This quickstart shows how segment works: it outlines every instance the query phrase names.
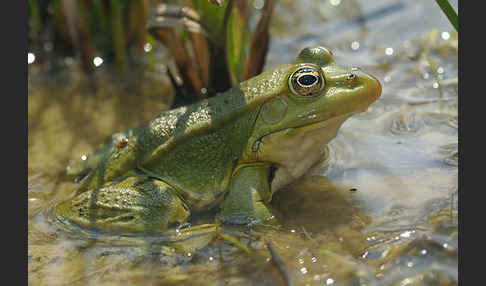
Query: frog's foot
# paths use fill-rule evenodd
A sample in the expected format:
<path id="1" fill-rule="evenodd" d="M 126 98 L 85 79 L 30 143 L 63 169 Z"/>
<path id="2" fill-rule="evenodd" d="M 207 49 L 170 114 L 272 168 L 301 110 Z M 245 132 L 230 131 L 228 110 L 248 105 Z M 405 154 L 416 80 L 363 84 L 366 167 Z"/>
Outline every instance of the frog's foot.
<path id="1" fill-rule="evenodd" d="M 250 225 L 259 224 L 272 224 L 277 223 L 277 213 L 268 203 L 271 197 L 268 180 L 269 166 L 265 165 L 257 165 L 255 166 L 245 166 L 238 169 L 233 176 L 230 186 L 230 190 L 221 206 L 222 210 L 218 217 L 219 221 L 236 224 L 246 224 Z"/>
<path id="2" fill-rule="evenodd" d="M 55 211 L 59 219 L 90 228 L 126 232 L 159 232 L 164 230 L 175 223 L 182 223 L 186 220 L 190 213 L 188 209 L 172 187 L 159 180 L 145 176 L 131 176 L 116 182 L 110 182 L 100 188 L 86 191 L 57 206 Z"/>

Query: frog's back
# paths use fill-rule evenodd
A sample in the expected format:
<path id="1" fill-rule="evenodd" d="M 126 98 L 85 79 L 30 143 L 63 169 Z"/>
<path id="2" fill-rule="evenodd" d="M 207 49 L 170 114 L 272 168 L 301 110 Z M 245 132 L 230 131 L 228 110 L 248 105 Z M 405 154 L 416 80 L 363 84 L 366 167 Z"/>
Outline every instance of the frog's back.
<path id="1" fill-rule="evenodd" d="M 149 161 L 157 156 L 158 152 L 167 152 L 175 145 L 179 144 L 198 134 L 207 133 L 218 129 L 232 121 L 247 114 L 256 109 L 269 99 L 268 94 L 276 96 L 281 90 L 281 83 L 292 65 L 283 65 L 278 69 L 264 72 L 258 76 L 248 80 L 227 91 L 216 96 L 193 104 L 175 109 L 162 112 L 156 117 L 141 131 L 140 136 L 144 138 L 139 143 L 146 155 L 143 161 Z M 146 151 L 152 150 L 150 154 Z"/>
<path id="2" fill-rule="evenodd" d="M 174 146 L 182 143 L 198 135 L 211 132 L 228 123 L 233 119 L 248 111 L 249 107 L 245 103 L 245 98 L 243 93 L 236 89 L 232 92 L 233 96 L 219 96 L 207 99 L 188 106 L 184 106 L 174 109 L 162 112 L 157 116 L 146 126 L 142 129 L 138 135 L 138 143 L 139 147 L 145 154 L 143 162 L 147 163 L 157 158 L 162 154 L 171 150 Z"/>

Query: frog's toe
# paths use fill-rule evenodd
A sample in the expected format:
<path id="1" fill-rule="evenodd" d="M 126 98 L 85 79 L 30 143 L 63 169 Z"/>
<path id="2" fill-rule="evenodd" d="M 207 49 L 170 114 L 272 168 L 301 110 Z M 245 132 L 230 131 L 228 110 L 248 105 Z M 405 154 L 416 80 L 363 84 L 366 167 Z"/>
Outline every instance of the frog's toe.
<path id="1" fill-rule="evenodd" d="M 177 194 L 170 186 L 161 181 L 144 176 L 133 176 L 112 184 L 107 184 L 100 188 L 84 192 L 61 204 L 56 207 L 56 215 L 62 220 L 89 228 L 103 229 L 126 232 L 156 232 L 166 230 L 171 224 L 184 222 L 189 215 L 189 211 Z"/>

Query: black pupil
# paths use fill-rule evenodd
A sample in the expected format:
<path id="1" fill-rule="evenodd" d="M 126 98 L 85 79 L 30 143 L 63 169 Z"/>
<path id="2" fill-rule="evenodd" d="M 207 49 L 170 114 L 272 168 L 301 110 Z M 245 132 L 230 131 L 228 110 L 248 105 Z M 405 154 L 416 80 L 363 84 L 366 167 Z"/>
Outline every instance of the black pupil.
<path id="1" fill-rule="evenodd" d="M 311 85 L 317 81 L 317 78 L 313 75 L 304 75 L 300 77 L 299 76 L 298 82 L 302 85 L 307 86 Z"/>

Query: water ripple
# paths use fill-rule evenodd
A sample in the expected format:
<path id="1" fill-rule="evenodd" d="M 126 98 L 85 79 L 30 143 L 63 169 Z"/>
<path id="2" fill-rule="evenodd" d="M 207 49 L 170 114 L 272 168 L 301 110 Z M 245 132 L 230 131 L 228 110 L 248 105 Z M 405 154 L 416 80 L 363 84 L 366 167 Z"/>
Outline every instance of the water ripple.
<path id="1" fill-rule="evenodd" d="M 390 130 L 393 134 L 400 135 L 405 135 L 417 133 L 424 125 L 424 121 L 414 113 L 405 114 L 401 113 L 392 119 L 390 125 Z"/>
<path id="2" fill-rule="evenodd" d="M 453 166 L 458 166 L 458 156 L 459 158 L 458 151 L 458 143 L 457 142 L 444 145 L 440 147 L 440 153 L 446 155 L 446 157 L 442 160 L 447 164 Z"/>

